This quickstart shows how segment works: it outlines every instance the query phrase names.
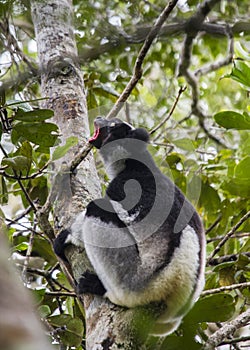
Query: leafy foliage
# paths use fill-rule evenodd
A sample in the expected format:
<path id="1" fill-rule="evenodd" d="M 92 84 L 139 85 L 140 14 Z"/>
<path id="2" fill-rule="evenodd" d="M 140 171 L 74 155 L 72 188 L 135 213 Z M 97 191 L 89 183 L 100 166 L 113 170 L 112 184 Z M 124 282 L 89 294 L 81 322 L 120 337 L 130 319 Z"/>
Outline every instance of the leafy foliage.
<path id="1" fill-rule="evenodd" d="M 84 313 L 66 278 L 60 270 L 48 237 L 37 225 L 36 213 L 32 205 L 39 207 L 45 205 L 49 190 L 48 177 L 50 170 L 50 162 L 63 157 L 79 140 L 73 135 L 61 145 L 58 126 L 52 122 L 53 112 L 39 107 L 39 82 L 35 74 L 38 70 L 37 55 L 34 45 L 34 34 L 29 9 L 24 2 L 5 1 L 0 7 L 2 36 L 0 41 L 1 77 L 8 88 L 1 90 L 1 127 L 0 131 L 2 156 L 0 174 L 0 197 L 13 253 L 21 267 L 29 285 L 33 289 L 42 319 L 53 329 L 52 338 L 68 347 L 82 349 Z M 249 29 L 244 26 L 246 15 L 249 11 L 249 0 L 222 1 L 221 7 L 216 6 L 210 16 L 217 23 L 235 23 L 232 29 L 235 41 L 235 56 L 232 64 L 222 65 L 199 77 L 199 103 L 206 112 L 204 123 L 192 110 L 193 101 L 192 90 L 190 86 L 182 93 L 172 116 L 151 137 L 150 151 L 163 172 L 170 176 L 195 204 L 202 216 L 207 234 L 207 254 L 210 258 L 217 245 L 235 226 L 249 210 L 250 182 L 250 119 L 249 115 L 250 57 L 247 48 Z M 140 44 L 162 9 L 162 4 L 159 0 L 134 2 L 118 1 L 82 1 L 74 0 L 76 38 L 79 51 L 79 61 L 84 64 L 84 79 L 87 92 L 87 101 L 91 124 L 96 114 L 106 114 L 130 79 Z M 146 57 L 143 68 L 143 76 L 130 96 L 129 103 L 121 116 L 134 124 L 151 130 L 166 117 L 176 99 L 180 86 L 186 84 L 185 78 L 175 75 L 183 46 L 183 33 L 180 25 L 194 13 L 200 1 L 189 1 L 179 4 L 169 21 L 178 28 L 172 31 L 166 26 Z M 249 288 L 236 288 L 231 290 L 202 297 L 186 316 L 178 331 L 164 340 L 162 349 L 201 349 L 211 330 L 211 322 L 226 322 L 246 309 L 250 297 Z M 250 234 L 250 220 L 243 222 L 207 265 L 205 291 L 250 281 L 249 263 Z M 214 35 L 207 32 L 199 35 L 194 42 L 190 69 L 195 73 L 205 66 L 218 61 L 224 56 L 228 43 L 228 37 L 221 35 Z M 99 169 L 104 186 L 106 180 L 103 169 Z M 8 31 L 9 26 L 15 27 L 15 36 Z M 12 41 L 17 44 L 14 55 Z"/>

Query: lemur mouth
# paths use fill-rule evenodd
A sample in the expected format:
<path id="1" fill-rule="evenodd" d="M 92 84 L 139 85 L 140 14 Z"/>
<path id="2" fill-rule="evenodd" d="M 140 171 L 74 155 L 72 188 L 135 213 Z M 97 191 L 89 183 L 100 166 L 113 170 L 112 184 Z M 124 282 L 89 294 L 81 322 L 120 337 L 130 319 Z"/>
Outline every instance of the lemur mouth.
<path id="1" fill-rule="evenodd" d="M 94 134 L 91 138 L 90 136 L 89 143 L 91 144 L 97 148 L 101 148 L 103 141 L 107 136 L 108 131 L 107 128 L 108 123 L 106 119 L 102 117 L 97 117 L 94 122 L 94 130 L 95 128 Z"/>
<path id="2" fill-rule="evenodd" d="M 96 140 L 97 140 L 97 139 L 99 136 L 100 132 L 100 128 L 95 121 L 94 124 L 95 129 L 94 134 L 93 136 L 89 138 L 89 141 L 90 143 Z"/>

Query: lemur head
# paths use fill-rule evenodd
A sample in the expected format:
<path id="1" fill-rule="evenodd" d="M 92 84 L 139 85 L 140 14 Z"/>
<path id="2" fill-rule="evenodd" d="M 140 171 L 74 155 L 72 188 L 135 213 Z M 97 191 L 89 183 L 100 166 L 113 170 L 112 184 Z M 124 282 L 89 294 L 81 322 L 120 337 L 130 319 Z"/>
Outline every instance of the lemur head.
<path id="1" fill-rule="evenodd" d="M 135 129 L 128 123 L 124 122 L 117 118 L 111 119 L 109 120 L 101 117 L 97 117 L 94 122 L 95 131 L 93 136 L 89 139 L 89 143 L 99 149 L 108 144 L 114 141 L 118 141 L 117 145 L 119 142 L 119 140 L 125 140 L 129 141 L 129 139 L 136 139 L 147 143 L 149 139 L 149 134 L 145 129 L 139 128 Z"/>
<path id="2" fill-rule="evenodd" d="M 125 168 L 125 163 L 127 159 L 136 159 L 143 163 L 145 158 L 147 145 L 149 138 L 149 134 L 145 129 L 139 128 L 136 129 L 129 124 L 117 118 L 111 119 L 110 120 L 100 117 L 99 117 L 94 120 L 95 131 L 93 136 L 89 139 L 89 143 L 99 149 L 106 167 L 106 170 L 110 178 L 114 178 L 118 174 Z"/>

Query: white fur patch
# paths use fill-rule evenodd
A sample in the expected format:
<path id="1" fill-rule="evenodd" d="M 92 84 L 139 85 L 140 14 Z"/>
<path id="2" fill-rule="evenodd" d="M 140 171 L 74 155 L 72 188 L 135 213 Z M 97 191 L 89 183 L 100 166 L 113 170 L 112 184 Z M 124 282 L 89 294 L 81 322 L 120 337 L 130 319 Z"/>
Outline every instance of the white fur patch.
<path id="1" fill-rule="evenodd" d="M 149 303 L 153 301 L 161 300 L 165 300 L 167 307 L 166 313 L 159 318 L 158 322 L 159 330 L 154 330 L 155 333 L 163 334 L 168 334 L 178 327 L 184 314 L 191 308 L 202 289 L 204 284 L 203 268 L 201 269 L 202 273 L 198 278 L 197 283 L 197 271 L 199 268 L 199 253 L 200 249 L 198 237 L 193 228 L 187 226 L 183 231 L 179 247 L 175 249 L 171 262 L 165 267 L 163 271 L 150 282 L 141 293 L 136 292 L 126 291 L 120 288 L 115 288 L 115 284 L 110 290 L 115 292 L 107 292 L 107 296 L 113 303 L 126 306 L 130 308 Z M 199 292 L 196 285 L 199 284 Z"/>
<path id="2" fill-rule="evenodd" d="M 115 304 L 132 308 L 140 305 L 144 305 L 154 301 L 165 300 L 167 307 L 166 312 L 160 317 L 155 326 L 153 333 L 158 335 L 169 334 L 175 330 L 179 325 L 182 318 L 193 305 L 203 289 L 204 283 L 205 255 L 205 238 L 201 248 L 198 237 L 193 228 L 188 225 L 183 231 L 181 238 L 179 247 L 176 248 L 169 264 L 158 274 L 152 277 L 149 283 L 145 282 L 144 289 L 140 292 L 135 292 L 125 288 L 125 286 L 120 286 L 117 278 L 119 271 L 114 272 L 114 266 L 109 266 L 109 260 L 105 261 L 105 256 L 100 255 L 101 251 L 100 248 L 116 248 L 129 246 L 134 243 L 132 238 L 133 232 L 129 232 L 127 227 L 123 228 L 118 228 L 113 225 L 102 222 L 99 218 L 86 217 L 83 211 L 77 218 L 75 222 L 72 226 L 72 234 L 68 236 L 67 241 L 81 247 L 85 245 L 86 251 L 93 266 L 98 275 L 101 279 L 107 290 L 106 297 Z M 128 224 L 132 223 L 136 216 L 129 216 L 127 212 L 117 203 L 111 202 L 121 219 Z M 142 259 L 141 266 L 138 266 L 138 273 L 147 275 L 150 268 L 148 260 Z M 200 272 L 197 280 L 197 272 L 199 269 L 199 258 L 200 248 L 202 256 Z M 124 259 L 126 262 L 126 255 Z"/>
<path id="3" fill-rule="evenodd" d="M 105 157 L 104 161 L 105 167 L 107 173 L 110 178 L 111 179 L 115 178 L 120 172 L 124 170 L 125 166 L 125 160 L 128 158 L 129 154 L 127 150 L 120 145 L 118 144 L 113 148 L 110 151 L 109 155 Z"/>
<path id="4" fill-rule="evenodd" d="M 67 243 L 71 243 L 76 246 L 79 247 L 84 247 L 84 243 L 82 237 L 82 229 L 85 219 L 85 212 L 87 211 L 84 211 L 77 215 L 77 216 L 74 222 L 71 227 L 71 232 L 68 236 L 65 242 L 67 245 Z"/>
<path id="5" fill-rule="evenodd" d="M 110 200 L 110 201 L 116 212 L 120 220 L 124 222 L 127 226 L 128 225 L 134 222 L 134 221 L 139 214 L 139 210 L 134 213 L 133 215 L 129 215 L 128 211 L 124 209 L 121 203 L 116 201 Z M 135 202 L 137 203 L 131 204 L 131 208 L 136 204 L 137 204 L 138 201 Z"/>
<path id="6" fill-rule="evenodd" d="M 86 217 L 84 221 L 84 225 L 82 226 L 81 241 L 83 241 L 85 245 L 87 253 L 87 255 L 89 251 L 91 255 L 91 249 L 95 250 L 95 248 L 120 248 L 130 246 L 135 244 L 134 240 L 130 233 L 126 227 L 118 227 L 111 223 L 104 223 L 101 219 L 90 217 Z M 93 259 L 99 260 L 98 255 Z M 96 271 L 99 276 L 99 270 L 96 270 Z M 94 267 L 94 263 L 89 256 Z M 100 258 L 101 261 L 100 264 L 104 264 Z M 104 266 L 104 271 L 106 267 L 108 266 Z"/>

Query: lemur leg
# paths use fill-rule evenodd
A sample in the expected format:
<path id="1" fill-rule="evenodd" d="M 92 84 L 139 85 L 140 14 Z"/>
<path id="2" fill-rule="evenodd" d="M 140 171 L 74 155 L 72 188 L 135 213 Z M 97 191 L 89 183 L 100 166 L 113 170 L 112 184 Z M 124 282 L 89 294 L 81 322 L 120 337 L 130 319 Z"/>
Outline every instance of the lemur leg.
<path id="1" fill-rule="evenodd" d="M 88 271 L 87 271 L 82 274 L 82 275 L 76 285 L 76 290 L 78 294 L 82 294 L 87 293 L 94 294 L 102 296 L 106 293 L 106 290 L 102 283 L 99 279 L 97 275 Z M 56 238 L 53 245 L 56 255 L 60 257 L 64 262 L 68 264 L 68 261 L 65 255 L 65 248 L 71 243 L 70 241 L 71 231 L 67 229 L 61 231 L 59 235 Z"/>
<path id="2" fill-rule="evenodd" d="M 89 272 L 91 271 L 85 271 L 80 278 L 76 289 L 78 294 L 81 294 L 88 293 L 103 296 L 106 292 L 106 290 L 102 283 L 96 274 Z"/>

